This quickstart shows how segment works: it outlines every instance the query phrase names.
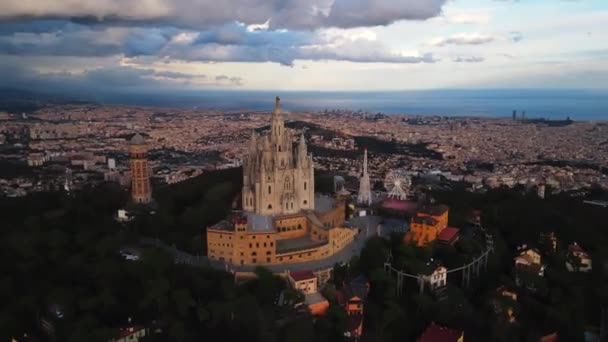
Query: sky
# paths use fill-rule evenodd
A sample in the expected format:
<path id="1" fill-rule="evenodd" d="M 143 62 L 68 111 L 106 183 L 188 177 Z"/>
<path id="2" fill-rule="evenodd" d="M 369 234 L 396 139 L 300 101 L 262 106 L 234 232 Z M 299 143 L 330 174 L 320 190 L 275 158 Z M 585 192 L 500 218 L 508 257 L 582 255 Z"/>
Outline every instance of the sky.
<path id="1" fill-rule="evenodd" d="M 253 90 L 375 91 L 394 90 L 454 89 L 546 88 L 608 90 L 608 1 L 604 0 L 68 0 L 2 0 L 0 4 L 0 87 L 76 92 L 224 89 Z"/>

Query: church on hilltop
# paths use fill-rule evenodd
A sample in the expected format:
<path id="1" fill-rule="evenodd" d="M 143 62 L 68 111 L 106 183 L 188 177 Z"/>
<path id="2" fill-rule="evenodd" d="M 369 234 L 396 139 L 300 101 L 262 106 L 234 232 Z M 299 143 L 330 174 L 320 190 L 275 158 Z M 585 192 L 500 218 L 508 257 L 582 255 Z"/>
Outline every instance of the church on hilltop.
<path id="1" fill-rule="evenodd" d="M 257 136 L 253 132 L 247 156 L 243 160 L 242 211 L 235 211 L 227 219 L 207 228 L 207 254 L 210 259 L 223 261 L 237 266 L 285 264 L 324 259 L 340 251 L 354 240 L 355 230 L 345 227 L 345 203 L 343 199 L 317 195 L 314 192 L 314 167 L 312 157 L 307 150 L 307 145 L 303 134 L 299 139 L 295 139 L 291 131 L 285 128 L 285 122 L 281 109 L 279 96 L 277 97 L 269 134 L 264 136 Z"/>
<path id="2" fill-rule="evenodd" d="M 312 156 L 308 154 L 304 135 L 301 135 L 296 148 L 293 147 L 293 136 L 291 132 L 285 129 L 284 120 L 281 110 L 279 97 L 277 97 L 275 108 L 272 115 L 271 131 L 269 135 L 258 138 L 253 132 L 249 150 L 249 154 L 243 164 L 243 178 L 242 201 L 244 210 L 265 215 L 292 214 L 305 210 L 314 209 L 314 173 Z"/>

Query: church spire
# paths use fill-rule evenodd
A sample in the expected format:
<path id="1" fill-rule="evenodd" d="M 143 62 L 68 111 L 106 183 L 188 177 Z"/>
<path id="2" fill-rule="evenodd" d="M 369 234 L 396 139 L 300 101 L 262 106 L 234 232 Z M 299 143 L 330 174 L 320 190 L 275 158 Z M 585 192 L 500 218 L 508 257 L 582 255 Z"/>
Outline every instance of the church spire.
<path id="1" fill-rule="evenodd" d="M 276 115 L 280 114 L 281 112 L 280 97 L 278 96 L 276 96 L 275 103 L 275 108 L 273 114 Z"/>
<path id="2" fill-rule="evenodd" d="M 370 181 L 367 164 L 368 164 L 367 152 L 367 148 L 364 148 L 363 172 L 363 173 L 360 179 L 360 186 L 358 196 L 358 203 L 369 206 L 372 202 L 371 188 Z"/>
<path id="3" fill-rule="evenodd" d="M 284 145 L 284 137 L 286 136 L 285 132 L 283 116 L 282 117 L 281 111 L 280 96 L 276 96 L 275 108 L 272 114 L 271 132 L 272 140 L 271 142 L 274 147 L 276 147 L 280 145 Z M 282 149 L 286 147 L 287 146 L 282 146 Z"/>

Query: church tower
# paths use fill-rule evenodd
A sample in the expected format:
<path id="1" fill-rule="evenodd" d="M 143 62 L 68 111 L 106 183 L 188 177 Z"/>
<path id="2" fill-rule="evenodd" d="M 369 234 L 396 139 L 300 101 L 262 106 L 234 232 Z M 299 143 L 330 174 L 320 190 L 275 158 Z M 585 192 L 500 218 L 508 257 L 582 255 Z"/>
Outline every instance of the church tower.
<path id="1" fill-rule="evenodd" d="M 296 148 L 293 147 L 294 138 L 292 132 L 285 128 L 285 120 L 281 109 L 280 98 L 276 97 L 275 106 L 272 115 L 269 135 L 259 137 L 252 133 L 248 154 L 243 163 L 243 178 L 242 201 L 244 210 L 264 215 L 293 214 L 301 211 L 314 209 L 314 172 L 312 156 L 308 154 L 305 138 L 301 136 Z"/>
<path id="2" fill-rule="evenodd" d="M 150 182 L 150 172 L 147 157 L 147 147 L 143 138 L 140 134 L 136 134 L 130 141 L 130 152 L 131 158 L 130 162 L 131 176 L 131 190 L 133 202 L 142 204 L 146 204 L 150 203 L 152 198 Z"/>

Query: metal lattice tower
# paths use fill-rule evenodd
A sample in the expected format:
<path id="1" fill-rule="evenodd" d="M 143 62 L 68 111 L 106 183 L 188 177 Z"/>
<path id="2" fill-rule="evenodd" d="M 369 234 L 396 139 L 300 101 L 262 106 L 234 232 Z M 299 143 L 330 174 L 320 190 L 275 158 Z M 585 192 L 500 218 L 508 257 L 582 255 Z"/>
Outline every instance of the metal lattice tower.
<path id="1" fill-rule="evenodd" d="M 368 206 L 372 204 L 372 199 L 370 181 L 367 165 L 367 147 L 364 150 L 363 173 L 360 180 L 360 186 L 358 195 L 357 199 L 359 204 L 364 204 Z"/>

